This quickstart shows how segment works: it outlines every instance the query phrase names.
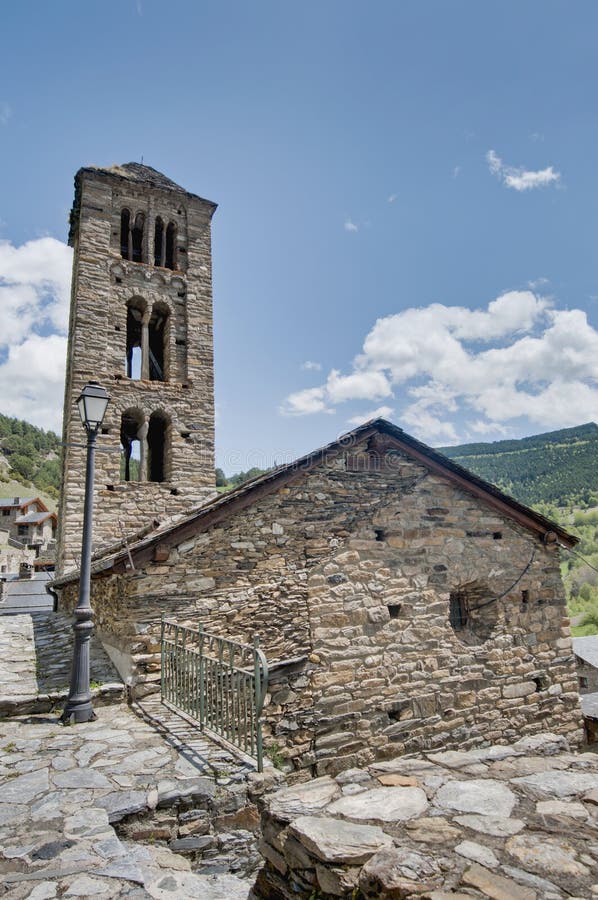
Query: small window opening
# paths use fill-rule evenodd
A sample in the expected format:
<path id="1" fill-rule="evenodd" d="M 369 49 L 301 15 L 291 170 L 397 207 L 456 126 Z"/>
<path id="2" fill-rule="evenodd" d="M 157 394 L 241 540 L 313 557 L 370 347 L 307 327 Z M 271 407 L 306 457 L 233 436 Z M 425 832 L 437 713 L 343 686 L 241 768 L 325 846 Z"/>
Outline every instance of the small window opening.
<path id="1" fill-rule="evenodd" d="M 167 417 L 162 413 L 153 413 L 150 418 L 149 422 L 148 437 L 148 480 L 155 482 L 163 482 L 167 480 L 167 452 L 169 425 Z"/>
<path id="2" fill-rule="evenodd" d="M 155 223 L 154 246 L 154 265 L 160 267 L 164 267 L 165 251 L 165 241 L 166 237 L 163 220 L 158 216 Z"/>
<path id="3" fill-rule="evenodd" d="M 175 488 L 174 488 L 170 490 L 170 494 L 176 496 L 180 495 L 180 493 L 179 489 Z"/>
<path id="4" fill-rule="evenodd" d="M 487 641 L 491 636 L 498 622 L 499 614 L 499 606 L 486 583 L 478 580 L 460 585 L 449 594 L 449 623 L 461 642 L 468 645 L 475 645 Z"/>
<path id="5" fill-rule="evenodd" d="M 469 616 L 468 600 L 465 594 L 461 592 L 456 592 L 450 595 L 450 599 L 449 620 L 452 627 L 456 630 L 460 630 L 464 629 L 468 622 Z"/>
<path id="6" fill-rule="evenodd" d="M 122 278 L 118 276 L 115 276 L 115 283 L 117 284 L 121 284 L 122 282 Z"/>
<path id="7" fill-rule="evenodd" d="M 140 480 L 140 469 L 141 447 L 139 433 L 144 421 L 142 411 L 129 409 L 122 414 L 120 435 L 122 451 L 120 476 L 122 481 L 135 482 Z"/>
<path id="8" fill-rule="evenodd" d="M 129 260 L 130 244 L 130 212 L 128 209 L 124 208 L 121 213 L 121 256 L 125 259 Z"/>
<path id="9" fill-rule="evenodd" d="M 165 257 L 165 267 L 172 270 L 176 269 L 176 225 L 171 221 L 166 228 Z"/>
<path id="10" fill-rule="evenodd" d="M 540 692 L 547 689 L 549 685 L 548 677 L 544 674 L 538 674 L 532 677 L 532 681 L 534 682 L 536 692 Z"/>
<path id="11" fill-rule="evenodd" d="M 169 312 L 166 306 L 158 302 L 153 307 L 149 325 L 149 368 L 150 380 L 157 381 L 166 381 L 167 375 L 166 371 L 168 338 L 168 322 Z"/>
<path id="12" fill-rule="evenodd" d="M 186 345 L 186 339 L 177 338 L 175 342 L 176 345 L 178 346 L 185 347 Z"/>
<path id="13" fill-rule="evenodd" d="M 389 614 L 391 619 L 395 619 L 399 618 L 402 607 L 402 604 L 398 603 L 399 604 L 389 604 L 388 607 Z"/>
<path id="14" fill-rule="evenodd" d="M 134 225 L 131 231 L 131 237 L 132 253 L 131 257 L 134 262 L 143 262 L 143 234 L 145 222 L 145 217 L 143 213 L 138 213 L 135 218 Z"/>
<path id="15" fill-rule="evenodd" d="M 525 589 L 521 591 L 521 601 L 523 605 L 528 604 L 529 600 L 529 590 Z"/>
<path id="16" fill-rule="evenodd" d="M 385 532 L 384 529 L 378 528 L 374 530 L 375 536 L 375 540 L 378 542 L 384 542 L 386 538 Z"/>
<path id="17" fill-rule="evenodd" d="M 101 430 L 101 434 L 104 435 L 108 435 L 111 433 L 111 429 L 108 427 L 103 427 Z"/>
<path id="18" fill-rule="evenodd" d="M 579 687 L 582 689 L 587 689 L 589 685 L 589 681 L 587 676 L 579 676 Z"/>
<path id="19" fill-rule="evenodd" d="M 497 531 L 495 532 L 493 532 L 492 536 L 494 540 L 501 540 L 503 536 L 502 533 L 503 532 Z"/>
<path id="20" fill-rule="evenodd" d="M 183 290 L 177 292 L 177 297 L 181 299 L 184 299 L 186 296 L 186 292 Z"/>
<path id="21" fill-rule="evenodd" d="M 114 492 L 115 490 L 115 486 L 112 484 L 107 484 L 106 487 L 107 490 L 111 492 Z"/>

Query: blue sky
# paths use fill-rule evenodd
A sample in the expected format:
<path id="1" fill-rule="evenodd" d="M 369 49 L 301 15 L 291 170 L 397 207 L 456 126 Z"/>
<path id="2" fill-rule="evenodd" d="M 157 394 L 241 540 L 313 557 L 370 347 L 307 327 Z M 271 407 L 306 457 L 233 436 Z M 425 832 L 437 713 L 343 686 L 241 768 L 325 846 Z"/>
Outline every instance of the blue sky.
<path id="1" fill-rule="evenodd" d="M 145 160 L 190 190 L 219 203 L 213 233 L 218 460 L 228 472 L 290 458 L 326 442 L 378 410 L 430 444 L 520 436 L 598 419 L 598 169 L 595 148 L 598 144 L 598 8 L 594 2 L 432 2 L 212 2 L 133 0 L 21 2 L 4 8 L 0 63 L 0 143 L 3 175 L 0 196 L 0 405 L 0 411 L 54 428 L 59 427 L 70 258 L 65 245 L 74 171 L 83 165 Z"/>

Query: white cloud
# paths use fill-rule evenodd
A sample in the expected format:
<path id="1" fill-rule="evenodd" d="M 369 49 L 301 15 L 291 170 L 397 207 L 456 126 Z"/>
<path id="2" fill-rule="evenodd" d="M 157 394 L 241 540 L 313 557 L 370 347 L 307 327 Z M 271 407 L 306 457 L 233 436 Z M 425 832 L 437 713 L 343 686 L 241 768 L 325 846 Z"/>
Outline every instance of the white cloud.
<path id="1" fill-rule="evenodd" d="M 67 339 L 60 335 L 56 334 L 44 337 L 34 334 L 21 343 L 10 348 L 6 362 L 0 365 L 0 382 L 1 410 L 6 415 L 24 419 L 45 429 L 50 429 L 60 433 L 61 424 Z"/>
<path id="2" fill-rule="evenodd" d="M 338 403 L 365 399 L 376 400 L 393 398 L 400 410 L 397 418 L 419 437 L 432 442 L 456 442 L 463 427 L 479 434 L 503 435 L 516 420 L 527 419 L 528 424 L 555 429 L 598 419 L 598 332 L 588 321 L 584 311 L 557 309 L 545 298 L 528 291 L 510 291 L 489 302 L 485 309 L 472 310 L 465 307 L 435 304 L 422 308 L 410 308 L 377 320 L 364 340 L 363 348 L 347 375 L 333 369 L 323 385 L 287 398 L 294 414 L 322 411 L 330 412 Z M 352 424 L 362 418 L 355 415 Z"/>
<path id="3" fill-rule="evenodd" d="M 25 419 L 44 428 L 60 429 L 66 349 L 66 334 L 68 322 L 72 252 L 65 244 L 50 237 L 46 237 L 15 247 L 7 241 L 0 241 L 0 353 L 7 357 L 0 365 L 0 388 L 3 413 Z"/>
<path id="4" fill-rule="evenodd" d="M 347 218 L 344 223 L 344 229 L 349 232 L 357 232 L 359 229 L 357 225 L 349 218 Z"/>
<path id="5" fill-rule="evenodd" d="M 308 371 L 321 371 L 322 367 L 321 363 L 313 361 L 307 360 L 301 364 L 301 369 Z"/>
<path id="6" fill-rule="evenodd" d="M 8 121 L 12 116 L 12 109 L 9 104 L 5 101 L 0 101 L 0 125 L 7 125 Z"/>
<path id="7" fill-rule="evenodd" d="M 347 420 L 350 425 L 357 426 L 374 419 L 383 418 L 388 419 L 392 416 L 394 412 L 393 408 L 384 405 L 365 413 L 353 416 Z"/>
<path id="8" fill-rule="evenodd" d="M 494 150 L 489 150 L 486 155 L 489 171 L 501 180 L 508 187 L 520 192 L 531 190 L 560 182 L 561 175 L 550 166 L 542 170 L 527 170 L 521 167 L 506 166 Z"/>
<path id="9" fill-rule="evenodd" d="M 472 432 L 485 436 L 485 437 L 490 435 L 504 437 L 508 435 L 510 431 L 509 427 L 504 426 L 499 423 L 482 420 L 477 420 L 469 424 Z"/>
<path id="10" fill-rule="evenodd" d="M 398 196 L 396 193 L 393 193 L 388 196 L 387 201 L 389 204 L 393 204 L 396 200 Z"/>
<path id="11" fill-rule="evenodd" d="M 321 412 L 332 413 L 335 411 L 327 406 L 326 397 L 324 386 L 306 389 L 290 394 L 286 399 L 280 409 L 281 414 L 291 416 L 311 414 Z"/>
<path id="12" fill-rule="evenodd" d="M 457 165 L 453 169 L 452 175 L 453 179 L 455 179 L 459 176 L 461 169 L 461 167 Z"/>
<path id="13" fill-rule="evenodd" d="M 326 394 L 329 400 L 334 403 L 357 399 L 374 400 L 381 399 L 393 394 L 387 378 L 382 372 L 372 371 L 362 371 L 343 377 L 338 371 L 333 369 L 330 373 L 326 385 Z"/>

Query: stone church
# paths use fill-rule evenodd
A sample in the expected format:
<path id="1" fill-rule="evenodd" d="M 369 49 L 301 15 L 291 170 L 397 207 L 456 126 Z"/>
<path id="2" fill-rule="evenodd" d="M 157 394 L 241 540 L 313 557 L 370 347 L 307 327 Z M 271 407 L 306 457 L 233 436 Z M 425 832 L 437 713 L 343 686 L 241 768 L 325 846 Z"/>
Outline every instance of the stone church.
<path id="1" fill-rule="evenodd" d="M 129 164 L 107 169 L 83 168 L 77 175 L 71 234 L 75 255 L 65 414 L 65 458 L 61 543 L 62 568 L 54 584 L 61 609 L 72 610 L 78 594 L 77 543 L 82 515 L 83 448 L 76 446 L 76 395 L 90 377 L 104 383 L 113 397 L 101 439 L 105 452 L 96 475 L 98 551 L 93 565 L 92 598 L 97 634 L 136 697 L 160 690 L 160 619 L 164 615 L 243 642 L 258 633 L 271 666 L 265 737 L 297 769 L 329 773 L 380 757 L 432 747 L 466 748 L 548 730 L 565 733 L 574 743 L 581 739 L 581 718 L 574 659 L 559 566 L 559 544 L 572 547 L 576 538 L 384 420 L 369 421 L 333 443 L 223 495 L 214 496 L 210 221 L 216 205 L 188 193 L 149 167 Z"/>

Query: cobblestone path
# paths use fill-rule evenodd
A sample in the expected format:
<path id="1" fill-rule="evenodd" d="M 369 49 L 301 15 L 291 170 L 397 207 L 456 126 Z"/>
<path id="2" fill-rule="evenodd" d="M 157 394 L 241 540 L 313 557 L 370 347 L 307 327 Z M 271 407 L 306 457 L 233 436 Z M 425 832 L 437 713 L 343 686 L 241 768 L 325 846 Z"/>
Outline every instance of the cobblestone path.
<path id="1" fill-rule="evenodd" d="M 0 616 L 0 717 L 20 712 L 50 712 L 68 693 L 73 642 L 72 618 L 53 612 Z M 121 679 L 99 641 L 91 638 L 91 677 L 94 695 L 104 703 L 122 698 L 124 690 Z"/>
<path id="2" fill-rule="evenodd" d="M 242 833 L 252 839 L 252 832 L 235 830 L 235 817 L 246 815 L 245 775 L 249 768 L 181 723 L 165 714 L 158 730 L 124 705 L 99 707 L 97 721 L 65 728 L 57 724 L 55 716 L 41 715 L 20 716 L 0 721 L 0 896 L 38 900 L 56 897 L 205 898 L 209 900 L 240 900 L 247 897 L 253 878 L 226 874 L 227 842 L 232 848 Z M 215 875 L 192 872 L 190 859 L 170 849 L 207 851 Z M 122 826 L 130 821 L 151 839 L 149 843 L 127 840 Z M 156 702 L 140 712 L 148 719 L 161 717 Z M 213 821 L 220 822 L 220 833 L 214 833 Z"/>

